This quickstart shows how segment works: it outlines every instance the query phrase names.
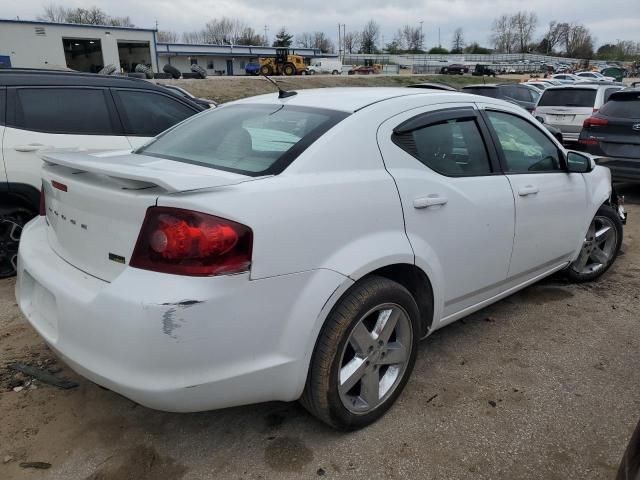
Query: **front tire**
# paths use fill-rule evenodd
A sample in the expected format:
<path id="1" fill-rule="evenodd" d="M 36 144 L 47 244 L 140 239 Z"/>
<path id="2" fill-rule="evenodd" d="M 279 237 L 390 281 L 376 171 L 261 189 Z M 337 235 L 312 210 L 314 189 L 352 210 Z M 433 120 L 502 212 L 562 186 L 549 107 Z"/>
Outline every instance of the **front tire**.
<path id="1" fill-rule="evenodd" d="M 414 366 L 420 332 L 418 307 L 412 295 L 400 284 L 382 277 L 369 276 L 356 283 L 334 307 L 320 333 L 313 355 L 305 388 L 301 402 L 309 412 L 324 422 L 340 430 L 355 430 L 369 425 L 385 414 L 403 390 Z"/>
<path id="2" fill-rule="evenodd" d="M 566 270 L 567 277 L 574 282 L 583 282 L 595 280 L 605 273 L 614 262 L 622 245 L 623 233 L 622 223 L 616 212 L 609 205 L 602 205 L 598 210 L 587 231 L 579 256 Z"/>

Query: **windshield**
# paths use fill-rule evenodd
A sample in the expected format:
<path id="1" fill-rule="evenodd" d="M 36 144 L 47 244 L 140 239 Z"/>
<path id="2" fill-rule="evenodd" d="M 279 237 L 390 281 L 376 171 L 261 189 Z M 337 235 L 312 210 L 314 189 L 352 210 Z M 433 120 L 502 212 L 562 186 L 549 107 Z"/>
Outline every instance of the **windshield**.
<path id="1" fill-rule="evenodd" d="M 539 101 L 538 106 L 560 106 L 583 107 L 593 108 L 595 103 L 596 91 L 595 89 L 579 89 L 573 88 L 559 89 L 548 89 L 544 91 Z"/>
<path id="2" fill-rule="evenodd" d="M 136 153 L 205 166 L 252 176 L 280 173 L 311 144 L 325 132 L 346 117 L 349 113 L 323 109 L 277 105 L 240 104 L 220 107 L 215 110 L 192 118 L 169 130 L 135 152 Z"/>

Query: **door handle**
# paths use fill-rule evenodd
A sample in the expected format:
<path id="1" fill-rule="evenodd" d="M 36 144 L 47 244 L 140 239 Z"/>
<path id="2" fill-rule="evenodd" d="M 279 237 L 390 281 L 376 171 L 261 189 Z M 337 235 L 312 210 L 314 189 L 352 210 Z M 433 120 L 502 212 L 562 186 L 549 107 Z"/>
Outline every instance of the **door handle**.
<path id="1" fill-rule="evenodd" d="M 445 205 L 448 201 L 447 197 L 440 196 L 436 194 L 432 194 L 427 196 L 415 198 L 413 204 L 414 202 L 414 208 L 419 209 L 433 207 L 431 206 Z"/>
<path id="2" fill-rule="evenodd" d="M 518 193 L 521 196 L 525 196 L 534 195 L 538 193 L 539 192 L 539 188 L 535 186 L 531 185 L 526 185 L 524 186 L 519 188 Z"/>
<path id="3" fill-rule="evenodd" d="M 14 147 L 14 150 L 20 152 L 33 152 L 41 149 L 46 146 L 45 145 L 36 143 L 31 143 L 33 144 L 23 145 L 18 145 Z"/>

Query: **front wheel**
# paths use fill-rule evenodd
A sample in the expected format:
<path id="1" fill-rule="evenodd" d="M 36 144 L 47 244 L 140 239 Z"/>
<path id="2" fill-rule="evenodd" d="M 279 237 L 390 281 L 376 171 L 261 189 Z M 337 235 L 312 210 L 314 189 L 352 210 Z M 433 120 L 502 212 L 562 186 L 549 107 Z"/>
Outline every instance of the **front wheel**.
<path id="1" fill-rule="evenodd" d="M 400 394 L 407 382 L 415 362 L 419 335 L 419 312 L 414 298 L 403 286 L 386 278 L 371 276 L 360 281 L 339 301 L 330 314 L 319 336 L 312 359 L 307 381 L 301 402 L 310 412 L 324 422 L 341 430 L 355 430 L 371 424 L 386 412 Z"/>
<path id="2" fill-rule="evenodd" d="M 581 282 L 594 280 L 606 272 L 614 262 L 622 245 L 623 233 L 622 223 L 616 212 L 609 205 L 602 205 L 597 212 L 588 229 L 578 258 L 567 268 L 566 273 L 569 279 L 576 282 Z"/>

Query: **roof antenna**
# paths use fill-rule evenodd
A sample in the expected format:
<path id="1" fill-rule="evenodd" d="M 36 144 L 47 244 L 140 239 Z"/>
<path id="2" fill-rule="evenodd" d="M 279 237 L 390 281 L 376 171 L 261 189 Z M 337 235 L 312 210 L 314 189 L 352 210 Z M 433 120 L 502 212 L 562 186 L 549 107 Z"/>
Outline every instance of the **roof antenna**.
<path id="1" fill-rule="evenodd" d="M 297 91 L 287 91 L 282 89 L 276 81 L 272 79 L 268 76 L 264 74 L 263 73 L 264 78 L 265 78 L 277 88 L 279 93 L 278 96 L 279 99 L 287 98 L 293 96 L 297 95 Z"/>

